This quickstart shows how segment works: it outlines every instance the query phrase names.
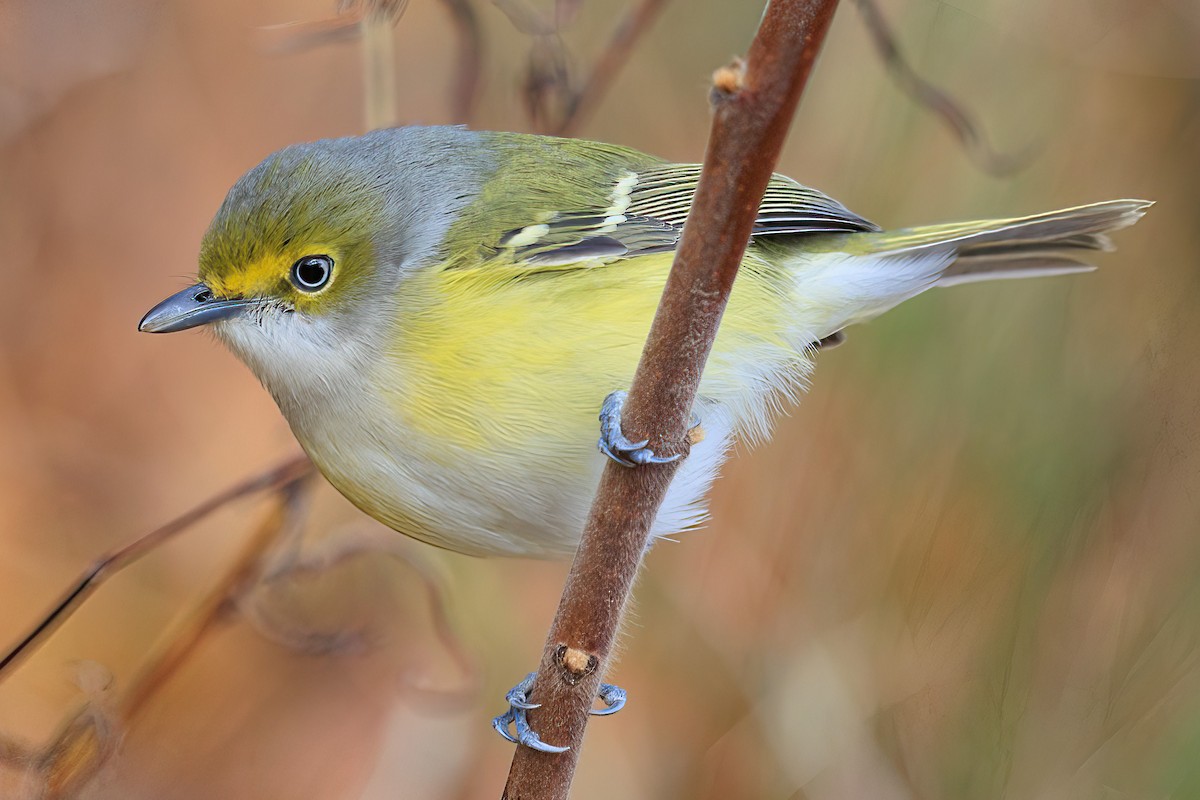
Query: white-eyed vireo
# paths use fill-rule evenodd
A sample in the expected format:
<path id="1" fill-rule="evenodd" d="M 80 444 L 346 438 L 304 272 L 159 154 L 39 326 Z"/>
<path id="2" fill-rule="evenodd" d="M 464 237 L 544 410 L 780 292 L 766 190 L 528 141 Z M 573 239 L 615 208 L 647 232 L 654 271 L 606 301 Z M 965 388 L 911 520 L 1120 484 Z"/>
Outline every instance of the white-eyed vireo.
<path id="1" fill-rule="evenodd" d="M 550 557 L 572 553 L 604 461 L 596 447 L 597 411 L 606 395 L 631 381 L 696 186 L 699 166 L 669 163 L 627 148 L 586 141 L 443 127 L 408 127 L 284 148 L 247 173 L 233 186 L 202 242 L 198 283 L 158 304 L 140 323 L 141 331 L 168 332 L 206 325 L 246 363 L 271 393 L 302 446 L 327 479 L 363 511 L 403 534 L 469 554 Z M 697 411 L 704 434 L 678 472 L 655 526 L 659 535 L 681 531 L 704 517 L 704 496 L 735 435 L 754 441 L 769 435 L 774 411 L 798 395 L 811 368 L 812 345 L 936 285 L 1087 270 L 1089 251 L 1111 248 L 1106 233 L 1135 223 L 1150 203 L 1138 200 L 1110 201 L 1032 216 L 883 231 L 820 192 L 777 174 L 771 181 L 702 383 Z"/>
<path id="2" fill-rule="evenodd" d="M 593 142 L 448 127 L 410 127 L 289 147 L 266 159 L 235 183 L 202 242 L 198 283 L 152 308 L 139 325 L 146 332 L 170 332 L 207 324 L 254 372 L 273 396 L 305 451 L 330 482 L 363 511 L 401 533 L 467 554 L 548 557 L 573 553 L 604 461 L 595 444 L 600 401 L 632 379 L 697 184 L 699 166 L 669 163 L 627 148 Z M 1026 217 L 929 226 L 886 232 L 816 191 L 777 174 L 770 183 L 702 382 L 696 412 L 703 429 L 672 483 L 653 531 L 661 536 L 693 526 L 704 517 L 704 497 L 734 437 L 762 440 L 782 402 L 794 401 L 804 384 L 815 345 L 935 285 L 1087 270 L 1090 251 L 1110 248 L 1107 233 L 1135 223 L 1150 203 L 1122 199 Z M 620 436 L 618 394 L 605 403 L 601 449 L 623 464 L 652 460 L 653 454 Z M 515 720 L 523 743 L 552 750 L 528 730 L 519 701 L 496 726 Z M 601 694 L 613 709 L 623 700 Z"/>

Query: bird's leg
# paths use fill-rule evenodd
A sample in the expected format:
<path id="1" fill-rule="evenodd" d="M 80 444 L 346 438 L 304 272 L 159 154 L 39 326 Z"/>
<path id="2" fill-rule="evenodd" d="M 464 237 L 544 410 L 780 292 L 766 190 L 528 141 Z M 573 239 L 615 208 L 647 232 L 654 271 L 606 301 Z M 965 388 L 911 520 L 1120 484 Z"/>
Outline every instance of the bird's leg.
<path id="1" fill-rule="evenodd" d="M 509 706 L 508 711 L 492 720 L 492 726 L 505 740 L 544 752 L 553 753 L 563 752 L 570 748 L 551 745 L 544 742 L 530 726 L 527 717 L 528 710 L 538 708 L 539 704 L 529 702 L 529 694 L 535 681 L 536 673 L 531 673 L 505 695 L 505 699 Z M 591 714 L 599 716 L 609 715 L 617 712 L 625 705 L 627 698 L 626 691 L 616 685 L 602 683 L 597 694 L 598 699 L 605 704 L 605 708 L 591 710 Z"/>
<path id="2" fill-rule="evenodd" d="M 679 454 L 668 456 L 658 456 L 650 449 L 646 447 L 648 440 L 637 442 L 629 440 L 623 433 L 621 425 L 621 413 L 628 395 L 626 391 L 619 390 L 611 393 L 605 398 L 599 415 L 601 435 L 598 442 L 598 449 L 615 462 L 627 467 L 633 467 L 644 464 L 670 463 L 680 458 Z"/>

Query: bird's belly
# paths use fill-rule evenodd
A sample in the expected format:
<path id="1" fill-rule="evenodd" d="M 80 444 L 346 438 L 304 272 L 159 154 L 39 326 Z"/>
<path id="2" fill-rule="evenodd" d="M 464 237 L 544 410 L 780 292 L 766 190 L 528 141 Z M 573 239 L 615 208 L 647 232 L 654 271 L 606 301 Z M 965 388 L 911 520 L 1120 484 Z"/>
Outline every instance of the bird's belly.
<path id="1" fill-rule="evenodd" d="M 501 448 L 471 449 L 418 435 L 408 425 L 398 425 L 391 413 L 379 416 L 366 409 L 353 413 L 315 415 L 322 423 L 314 426 L 307 417 L 290 420 L 299 441 L 325 477 L 359 509 L 396 531 L 431 544 L 471 555 L 552 558 L 569 556 L 576 548 L 602 470 L 607 462 L 594 445 L 599 431 L 591 408 L 578 415 L 564 414 L 540 437 L 516 439 Z M 672 483 L 651 533 L 657 536 L 672 534 L 699 524 L 705 517 L 704 498 L 726 454 L 732 433 L 727 410 L 712 402 L 702 408 L 704 436 L 691 450 Z M 580 425 L 565 424 L 574 416 L 583 416 Z"/>
<path id="2" fill-rule="evenodd" d="M 401 533 L 438 546 L 472 555 L 549 558 L 569 555 L 575 548 L 604 461 L 594 446 L 596 430 L 580 430 L 577 437 L 559 429 L 559 435 L 474 447 L 425 435 L 396 419 L 390 410 L 360 411 L 321 416 L 319 425 L 304 419 L 290 419 L 295 435 L 321 472 L 342 494 L 364 512 Z"/>

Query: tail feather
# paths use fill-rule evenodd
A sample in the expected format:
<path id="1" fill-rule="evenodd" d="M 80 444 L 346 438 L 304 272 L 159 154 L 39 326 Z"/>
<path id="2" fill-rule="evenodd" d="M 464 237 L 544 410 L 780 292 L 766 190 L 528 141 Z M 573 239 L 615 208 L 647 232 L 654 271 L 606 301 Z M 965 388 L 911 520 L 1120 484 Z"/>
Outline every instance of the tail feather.
<path id="1" fill-rule="evenodd" d="M 961 254 L 966 255 L 974 248 L 996 244 L 1016 247 L 1034 243 L 1041 245 L 1052 243 L 1063 246 L 1091 249 L 1111 249 L 1111 244 L 1105 234 L 1130 226 L 1143 216 L 1153 202 L 1139 200 L 1118 200 L 1092 204 L 1019 218 L 973 221 L 919 227 L 874 235 L 879 253 L 896 253 L 956 243 Z"/>
<path id="2" fill-rule="evenodd" d="M 1111 239 L 1104 233 L 1083 233 L 1050 240 L 1020 236 L 1002 240 L 982 243 L 976 243 L 970 240 L 960 243 L 959 252 L 965 256 L 998 255 L 1016 248 L 1036 250 L 1090 250 L 1113 251 L 1115 247 Z"/>
<path id="3" fill-rule="evenodd" d="M 946 269 L 935 285 L 944 286 L 987 280 L 1060 275 L 1094 270 L 1089 251 L 1111 251 L 1115 248 L 1107 233 L 1133 225 L 1152 204 L 1144 201 L 1122 200 L 1068 209 L 1023 219 L 1001 230 L 962 240 L 958 246 L 958 256 Z"/>
<path id="4" fill-rule="evenodd" d="M 1032 251 L 1028 253 L 1011 253 L 1001 256 L 971 256 L 959 257 L 946 268 L 934 285 L 941 287 L 981 281 L 1035 277 L 1045 277 L 1094 271 L 1095 266 L 1048 248 L 1041 251 Z"/>
<path id="5" fill-rule="evenodd" d="M 851 257 L 831 262 L 831 269 L 799 272 L 800 292 L 808 298 L 824 298 L 832 288 L 837 299 L 825 302 L 841 310 L 812 332 L 820 338 L 853 323 L 866 321 L 933 286 L 945 286 L 977 281 L 1058 275 L 1092 270 L 1091 253 L 1114 249 L 1107 234 L 1134 224 L 1153 203 L 1141 200 L 1115 200 L 1018 218 L 963 222 L 890 231 L 849 234 L 849 239 L 829 239 L 829 246 Z"/>
<path id="6" fill-rule="evenodd" d="M 1118 200 L 1087 205 L 1019 218 L 937 225 L 899 231 L 881 236 L 881 252 L 891 254 L 954 244 L 958 255 L 947 266 L 934 285 L 942 286 L 985 280 L 1046 276 L 1088 271 L 1094 269 L 1089 256 L 1090 251 L 1111 251 L 1114 247 L 1107 234 L 1134 224 L 1153 203 L 1140 200 Z"/>

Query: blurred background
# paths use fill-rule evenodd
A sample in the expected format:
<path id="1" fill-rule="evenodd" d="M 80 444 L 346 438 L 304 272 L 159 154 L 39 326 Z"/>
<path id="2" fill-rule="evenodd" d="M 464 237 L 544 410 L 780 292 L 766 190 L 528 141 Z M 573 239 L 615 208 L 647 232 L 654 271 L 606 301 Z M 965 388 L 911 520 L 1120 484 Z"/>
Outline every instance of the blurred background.
<path id="1" fill-rule="evenodd" d="M 1090 275 L 934 290 L 850 335 L 847 346 L 821 354 L 813 388 L 767 446 L 735 456 L 714 490 L 712 524 L 651 552 L 612 678 L 631 692 L 628 710 L 590 725 L 574 796 L 637 798 L 1190 798 L 1200 796 L 1200 58 L 1200 6 L 1193 0 L 881 0 L 911 67 L 961 100 L 998 152 L 1019 155 L 1020 170 L 997 177 L 979 166 L 940 119 L 899 91 L 852 3 L 842 3 L 779 168 L 887 227 L 1028 212 L 1123 196 L 1159 201 Z M 204 333 L 155 338 L 134 331 L 146 308 L 191 281 L 199 239 L 229 185 L 268 153 L 291 142 L 362 132 L 365 124 L 362 46 L 334 17 L 333 0 L 0 1 L 0 412 L 0 646 L 16 640 L 89 563 L 227 487 L 298 452 L 283 419 L 247 370 Z M 268 496 L 233 504 L 106 583 L 73 619 L 0 684 L 0 796 L 115 798 L 487 798 L 499 796 L 513 748 L 489 729 L 507 688 L 536 664 L 567 565 L 465 558 L 387 535 L 316 480 L 299 550 Z M 476 17 L 482 80 L 468 121 L 479 128 L 546 128 L 561 97 L 530 110 L 530 68 L 581 85 L 632 2 L 580 0 L 555 4 L 412 1 L 394 29 L 396 105 L 404 123 L 463 122 L 460 9 Z M 762 7 L 756 0 L 668 1 L 576 133 L 687 161 L 703 157 L 709 73 L 748 46 Z M 238 586 L 263 531 L 273 536 L 274 583 Z"/>

